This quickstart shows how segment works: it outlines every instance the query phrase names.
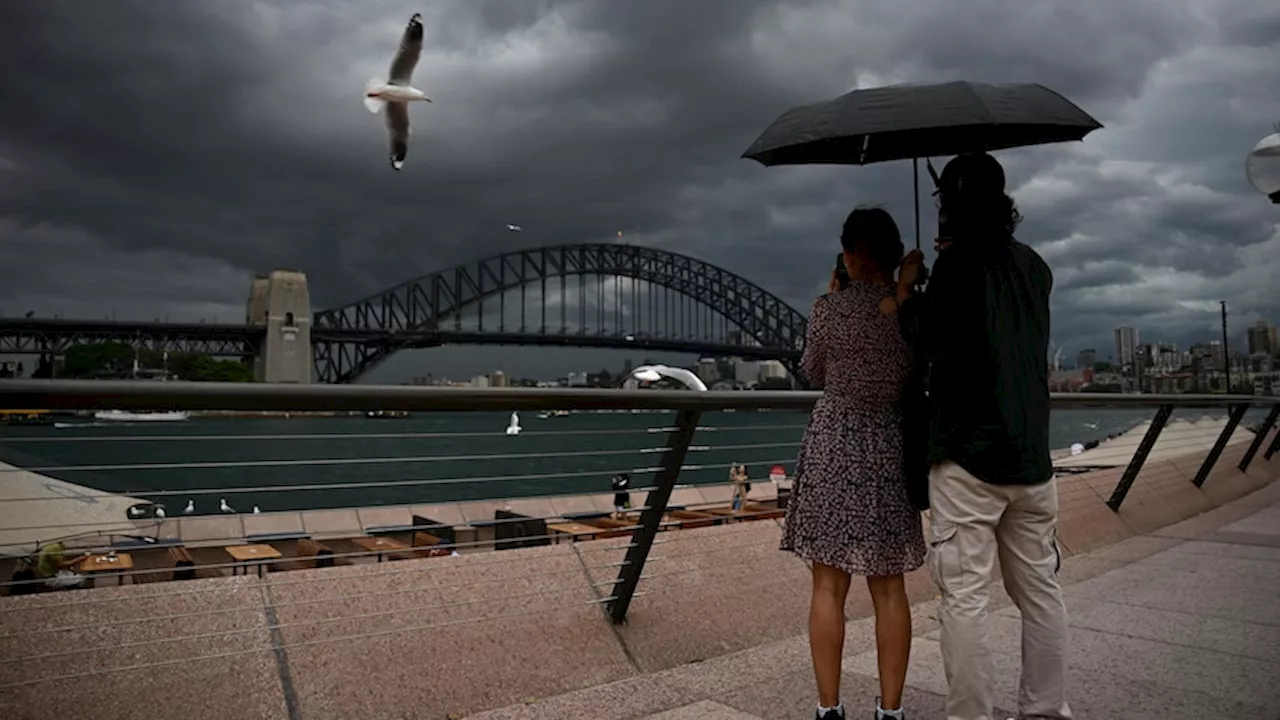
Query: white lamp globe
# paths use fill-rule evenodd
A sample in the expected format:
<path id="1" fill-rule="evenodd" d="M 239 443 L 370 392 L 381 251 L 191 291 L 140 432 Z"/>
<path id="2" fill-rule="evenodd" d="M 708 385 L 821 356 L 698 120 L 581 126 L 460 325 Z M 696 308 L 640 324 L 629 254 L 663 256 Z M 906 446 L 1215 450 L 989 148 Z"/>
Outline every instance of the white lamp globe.
<path id="1" fill-rule="evenodd" d="M 1280 204 L 1280 131 L 1261 139 L 1248 155 L 1246 165 L 1246 175 L 1256 189 L 1271 199 L 1273 203 Z"/>

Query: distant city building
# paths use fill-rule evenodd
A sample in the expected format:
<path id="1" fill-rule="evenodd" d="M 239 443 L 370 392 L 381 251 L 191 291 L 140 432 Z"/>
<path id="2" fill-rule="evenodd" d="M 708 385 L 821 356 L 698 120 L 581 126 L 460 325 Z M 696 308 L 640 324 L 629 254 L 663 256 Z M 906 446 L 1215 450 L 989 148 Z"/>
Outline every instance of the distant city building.
<path id="1" fill-rule="evenodd" d="M 1076 364 L 1076 369 L 1092 369 L 1097 363 L 1097 350 L 1090 348 L 1081 350 L 1078 354 Z"/>
<path id="2" fill-rule="evenodd" d="M 1277 327 L 1264 320 L 1258 320 L 1255 324 L 1247 329 L 1247 337 L 1248 351 L 1250 355 L 1262 355 L 1275 356 L 1280 353 L 1280 345 L 1277 341 Z"/>
<path id="3" fill-rule="evenodd" d="M 489 375 L 489 386 L 496 388 L 504 388 L 509 386 L 509 381 L 507 375 L 501 370 L 497 370 Z"/>
<path id="4" fill-rule="evenodd" d="M 1183 367 L 1182 356 L 1178 351 L 1177 346 L 1171 343 L 1157 343 L 1152 350 L 1152 367 L 1160 373 L 1169 373 L 1177 371 Z"/>
<path id="5" fill-rule="evenodd" d="M 766 360 L 759 363 L 759 371 L 758 378 L 761 383 L 771 380 L 784 380 L 788 377 L 788 373 L 781 361 L 775 360 Z"/>
<path id="6" fill-rule="evenodd" d="M 736 363 L 741 359 L 732 357 L 722 357 L 716 359 L 716 371 L 718 379 L 734 379 L 736 371 L 735 369 Z"/>
<path id="7" fill-rule="evenodd" d="M 1133 366 L 1139 340 L 1139 334 L 1137 329 L 1125 326 L 1114 329 L 1115 355 L 1117 364 L 1124 368 Z"/>
<path id="8" fill-rule="evenodd" d="M 481 388 L 485 388 L 489 387 L 489 377 L 482 375 L 477 375 L 472 378 L 470 382 L 470 387 Z"/>
<path id="9" fill-rule="evenodd" d="M 760 361 L 749 361 L 739 359 L 735 361 L 733 378 L 740 383 L 750 386 L 758 383 L 760 375 Z"/>
<path id="10" fill-rule="evenodd" d="M 586 372 L 568 373 L 566 385 L 570 387 L 588 387 L 588 378 Z"/>
<path id="11" fill-rule="evenodd" d="M 716 358 L 701 358 L 698 363 L 696 373 L 703 382 L 709 386 L 719 379 L 718 364 Z"/>
<path id="12" fill-rule="evenodd" d="M 1220 341 L 1214 340 L 1209 343 L 1209 355 L 1213 369 L 1218 370 L 1223 370 L 1226 366 L 1226 357 L 1224 353 L 1224 349 Z"/>
<path id="13" fill-rule="evenodd" d="M 1049 385 L 1051 392 L 1078 392 L 1089 382 L 1092 376 L 1092 369 L 1077 368 L 1073 370 L 1051 370 L 1050 374 Z"/>

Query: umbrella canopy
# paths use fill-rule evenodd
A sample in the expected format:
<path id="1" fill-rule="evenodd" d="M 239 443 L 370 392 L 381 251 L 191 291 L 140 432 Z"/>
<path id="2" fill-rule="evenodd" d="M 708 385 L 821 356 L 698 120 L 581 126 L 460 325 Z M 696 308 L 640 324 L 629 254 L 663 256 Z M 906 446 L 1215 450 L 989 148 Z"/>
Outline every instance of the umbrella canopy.
<path id="1" fill-rule="evenodd" d="M 1039 84 L 988 84 L 960 81 L 937 84 L 907 84 L 856 90 L 832 100 L 793 108 L 777 119 L 742 156 L 769 166 L 795 164 L 863 164 L 1070 141 L 1078 141 L 1102 125 L 1063 96 Z"/>

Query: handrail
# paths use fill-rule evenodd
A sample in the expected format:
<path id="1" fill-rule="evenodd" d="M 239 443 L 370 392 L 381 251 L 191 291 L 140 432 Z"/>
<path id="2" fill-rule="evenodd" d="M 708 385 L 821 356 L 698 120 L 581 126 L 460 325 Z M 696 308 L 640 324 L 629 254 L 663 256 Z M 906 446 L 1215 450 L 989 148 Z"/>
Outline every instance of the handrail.
<path id="1" fill-rule="evenodd" d="M 60 380 L 0 380 L 0 409 L 104 410 L 109 409 L 267 411 L 360 411 L 381 410 L 454 411 L 492 411 L 578 409 L 658 409 L 700 411 L 765 409 L 809 410 L 822 394 L 814 391 L 730 391 L 638 390 L 571 388 L 476 388 L 370 385 L 309 385 L 256 383 Z M 1181 408 L 1273 407 L 1280 404 L 1280 397 L 1213 394 L 1162 395 L 1152 394 L 1053 393 L 1051 398 L 1054 408 L 1171 406 Z"/>

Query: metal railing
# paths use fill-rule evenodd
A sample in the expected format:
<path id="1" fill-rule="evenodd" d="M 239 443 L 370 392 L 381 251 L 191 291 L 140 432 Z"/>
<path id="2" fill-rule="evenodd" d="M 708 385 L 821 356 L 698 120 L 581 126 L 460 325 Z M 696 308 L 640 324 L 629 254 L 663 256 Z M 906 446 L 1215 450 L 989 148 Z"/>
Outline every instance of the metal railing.
<path id="1" fill-rule="evenodd" d="M 624 410 L 643 409 L 675 411 L 675 424 L 647 431 L 666 433 L 665 445 L 639 451 L 660 456 L 650 467 L 631 468 L 630 472 L 652 474 L 650 483 L 630 490 L 649 493 L 636 523 L 621 529 L 632 533 L 623 561 L 602 567 L 618 567 L 616 580 L 597 584 L 608 589 L 600 599 L 613 623 L 624 622 L 660 530 L 664 528 L 672 494 L 680 486 L 681 473 L 690 469 L 688 454 L 711 448 L 692 444 L 704 413 L 758 409 L 808 411 L 822 394 L 815 392 L 714 392 L 578 389 L 484 389 L 395 386 L 239 384 L 171 382 L 0 380 L 0 409 L 79 410 L 126 409 L 136 411 L 185 410 L 226 411 L 451 411 Z M 1202 487 L 1250 407 L 1269 409 L 1237 467 L 1245 472 L 1280 418 L 1280 398 L 1226 395 L 1053 394 L 1053 408 L 1156 408 L 1154 417 L 1106 504 L 1117 513 L 1176 409 L 1225 409 L 1228 419 L 1192 481 Z M 231 494 L 238 491 L 273 491 L 277 487 L 216 488 L 207 492 Z M 394 481 L 403 483 L 466 482 L 468 478 Z M 1280 449 L 1280 433 L 1263 454 L 1267 460 Z M 431 529 L 440 526 L 416 524 L 415 529 Z M 280 490 L 297 489 L 292 485 L 281 485 Z M 343 556 L 372 555 L 372 551 Z M 167 492 L 142 491 L 153 496 Z M 495 518 L 494 526 L 508 521 Z"/>

